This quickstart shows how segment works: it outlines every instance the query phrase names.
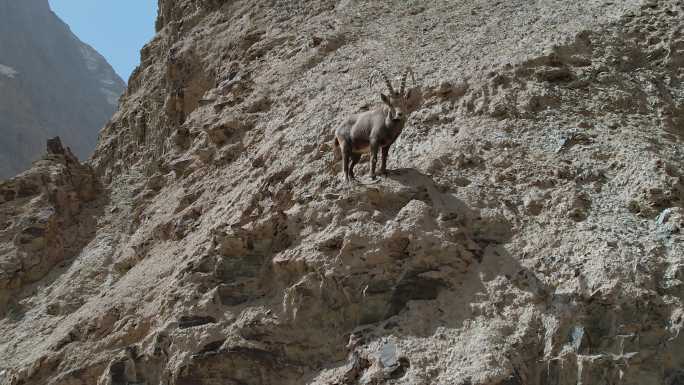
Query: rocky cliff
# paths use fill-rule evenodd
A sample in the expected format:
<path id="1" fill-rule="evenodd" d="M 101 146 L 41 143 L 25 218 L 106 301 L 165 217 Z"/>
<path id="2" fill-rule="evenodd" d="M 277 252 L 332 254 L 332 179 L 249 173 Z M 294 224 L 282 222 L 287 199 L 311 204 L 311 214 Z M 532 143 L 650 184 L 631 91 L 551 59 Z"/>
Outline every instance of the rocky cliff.
<path id="1" fill-rule="evenodd" d="M 29 168 L 32 162 L 40 157 L 45 141 L 52 136 L 60 135 L 79 158 L 86 158 L 92 153 L 100 130 L 116 110 L 119 98 L 126 85 L 115 73 L 106 60 L 92 48 L 80 41 L 58 17 L 49 8 L 48 0 L 0 0 L 0 114 L 1 118 L 0 125 L 0 179 L 5 179 Z"/>
<path id="2" fill-rule="evenodd" d="M 684 185 L 681 142 L 684 138 L 684 38 L 682 1 L 432 1 L 215 1 L 161 0 L 156 37 L 147 45 L 118 112 L 103 131 L 90 166 L 64 166 L 60 155 L 39 163 L 40 183 L 26 190 L 23 177 L 3 185 L 2 301 L 0 328 L 0 384 L 36 384 L 202 384 L 457 384 L 461 385 L 634 384 L 684 384 L 684 260 Z M 348 115 L 379 101 L 380 86 L 368 87 L 368 79 L 377 67 L 397 76 L 407 65 L 414 68 L 423 101 L 390 153 L 390 175 L 372 182 L 367 161 L 357 167 L 360 183 L 344 184 L 331 150 L 332 129 Z M 66 210 L 46 191 L 70 191 L 75 209 Z M 56 241 L 80 229 L 81 236 L 68 246 Z M 70 181 L 68 167 L 81 167 L 83 177 Z"/>

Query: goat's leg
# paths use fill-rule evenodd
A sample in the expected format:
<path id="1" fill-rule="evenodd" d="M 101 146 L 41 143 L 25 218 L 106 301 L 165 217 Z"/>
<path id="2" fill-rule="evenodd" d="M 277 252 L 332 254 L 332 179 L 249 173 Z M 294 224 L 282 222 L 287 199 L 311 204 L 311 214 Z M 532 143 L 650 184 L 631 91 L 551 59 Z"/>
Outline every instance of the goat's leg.
<path id="1" fill-rule="evenodd" d="M 386 175 L 387 175 L 386 162 L 387 162 L 388 154 L 390 146 L 384 146 L 386 147 L 382 147 L 382 151 L 381 170 L 381 174 Z"/>
<path id="2" fill-rule="evenodd" d="M 371 154 L 371 175 L 372 179 L 376 179 L 376 169 L 378 154 L 379 146 L 377 142 L 371 142 L 370 146 Z"/>
<path id="3" fill-rule="evenodd" d="M 353 180 L 355 179 L 354 170 L 353 170 L 355 165 L 359 162 L 361 155 L 361 154 L 356 153 L 352 153 L 349 168 L 349 174 L 351 179 Z"/>
<path id="4" fill-rule="evenodd" d="M 351 146 L 347 143 L 344 141 L 342 141 L 341 146 L 343 162 L 344 177 L 346 182 L 350 182 L 350 173 L 349 171 L 350 167 L 351 150 Z"/>

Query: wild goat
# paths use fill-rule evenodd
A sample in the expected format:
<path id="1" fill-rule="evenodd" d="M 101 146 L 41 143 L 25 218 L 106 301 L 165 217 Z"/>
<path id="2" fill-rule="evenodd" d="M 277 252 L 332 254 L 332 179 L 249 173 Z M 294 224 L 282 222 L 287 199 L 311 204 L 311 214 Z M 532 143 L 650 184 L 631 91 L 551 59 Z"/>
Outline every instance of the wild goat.
<path id="1" fill-rule="evenodd" d="M 353 169 L 360 159 L 362 153 L 370 152 L 371 158 L 371 178 L 376 179 L 376 167 L 378 151 L 382 150 L 382 161 L 380 171 L 383 175 L 387 174 L 386 165 L 389 149 L 401 133 L 405 125 L 408 115 L 415 110 L 421 96 L 419 90 L 415 85 L 415 78 L 412 70 L 409 66 L 404 73 L 401 82 L 401 87 L 398 92 L 392 87 L 392 83 L 383 72 L 378 71 L 383 78 L 389 90 L 389 95 L 380 94 L 381 99 L 384 104 L 372 110 L 356 114 L 349 117 L 339 126 L 334 131 L 335 138 L 333 143 L 335 154 L 341 151 L 345 181 L 349 182 L 355 178 Z M 414 87 L 405 92 L 406 77 L 410 72 L 414 83 Z"/>

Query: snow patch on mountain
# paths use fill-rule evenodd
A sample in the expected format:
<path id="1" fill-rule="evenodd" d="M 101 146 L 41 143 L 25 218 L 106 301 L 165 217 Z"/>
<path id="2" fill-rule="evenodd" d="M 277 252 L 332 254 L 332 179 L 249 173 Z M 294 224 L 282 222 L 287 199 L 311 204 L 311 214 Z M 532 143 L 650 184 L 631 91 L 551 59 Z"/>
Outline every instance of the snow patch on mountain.
<path id="1" fill-rule="evenodd" d="M 6 65 L 0 64 L 0 75 L 2 75 L 11 78 L 15 78 L 19 73 L 18 71 L 11 67 Z"/>

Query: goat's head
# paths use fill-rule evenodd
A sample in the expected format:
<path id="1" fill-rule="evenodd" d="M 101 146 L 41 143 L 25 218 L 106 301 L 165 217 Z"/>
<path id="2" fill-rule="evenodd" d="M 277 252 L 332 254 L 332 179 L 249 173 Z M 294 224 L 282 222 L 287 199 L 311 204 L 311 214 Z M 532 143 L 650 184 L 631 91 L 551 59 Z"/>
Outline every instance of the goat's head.
<path id="1" fill-rule="evenodd" d="M 383 72 L 378 71 L 383 78 L 388 88 L 389 94 L 387 95 L 381 92 L 381 98 L 388 108 L 388 119 L 395 121 L 405 120 L 413 109 L 410 108 L 411 102 L 415 97 L 414 93 L 419 91 L 415 86 L 415 77 L 412 70 L 409 66 L 403 74 L 401 82 L 401 87 L 398 91 L 394 89 L 390 80 Z M 414 85 L 414 87 L 406 91 L 406 79 L 409 73 L 411 74 Z"/>

